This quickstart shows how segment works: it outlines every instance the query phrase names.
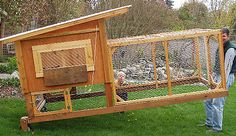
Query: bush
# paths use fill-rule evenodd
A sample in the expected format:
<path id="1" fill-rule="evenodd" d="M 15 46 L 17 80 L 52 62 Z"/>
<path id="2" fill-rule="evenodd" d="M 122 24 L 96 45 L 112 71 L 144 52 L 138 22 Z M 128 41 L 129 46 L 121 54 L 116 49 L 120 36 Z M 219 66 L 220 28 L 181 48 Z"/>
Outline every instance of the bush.
<path id="1" fill-rule="evenodd" d="M 0 73 L 6 73 L 11 74 L 16 70 L 18 70 L 17 64 L 16 57 L 10 57 L 12 58 L 8 58 L 7 63 L 7 65 L 0 65 Z"/>
<path id="2" fill-rule="evenodd" d="M 7 67 L 4 65 L 0 65 L 0 73 L 7 73 Z"/>
<path id="3" fill-rule="evenodd" d="M 15 78 L 11 78 L 7 79 L 1 79 L 0 82 L 0 86 L 9 87 L 7 86 L 19 87 L 20 85 L 19 79 Z"/>
<path id="4" fill-rule="evenodd" d="M 16 57 L 10 57 L 12 58 L 8 58 L 7 71 L 7 73 L 11 74 L 12 73 L 16 70 L 18 70 Z"/>

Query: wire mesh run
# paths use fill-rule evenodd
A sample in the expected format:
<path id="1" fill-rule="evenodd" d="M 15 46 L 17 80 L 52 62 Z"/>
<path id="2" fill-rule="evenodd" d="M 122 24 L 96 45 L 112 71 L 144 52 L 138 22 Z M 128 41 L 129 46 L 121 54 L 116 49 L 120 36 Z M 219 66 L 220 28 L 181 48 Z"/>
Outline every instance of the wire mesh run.
<path id="1" fill-rule="evenodd" d="M 171 95 L 203 91 L 210 89 L 217 89 L 222 88 L 222 84 L 219 83 L 221 77 L 219 47 L 218 35 L 197 36 L 178 38 L 171 40 L 158 41 L 160 36 L 155 37 L 150 36 L 154 39 L 149 39 L 149 41 L 141 36 L 129 38 L 116 39 L 109 41 L 110 46 L 111 46 L 114 75 L 118 102 L 122 101 L 143 99 L 148 98 Z M 120 73 L 123 73 L 125 78 L 120 78 Z M 148 35 L 143 37 L 149 37 Z"/>
<path id="2" fill-rule="evenodd" d="M 33 95 L 32 96 L 33 100 L 34 100 L 33 104 L 34 110 L 34 115 L 37 116 L 41 116 L 43 115 L 59 113 L 77 111 L 91 109 L 102 108 L 106 107 L 106 99 L 104 91 L 104 85 L 98 84 L 97 85 L 85 86 L 74 87 L 65 89 L 51 90 L 50 89 L 51 92 Z"/>

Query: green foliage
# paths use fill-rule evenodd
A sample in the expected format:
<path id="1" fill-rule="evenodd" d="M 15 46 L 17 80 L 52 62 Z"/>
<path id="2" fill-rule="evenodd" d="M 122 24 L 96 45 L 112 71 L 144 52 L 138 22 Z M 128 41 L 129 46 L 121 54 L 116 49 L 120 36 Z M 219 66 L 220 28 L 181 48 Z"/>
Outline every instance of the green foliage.
<path id="1" fill-rule="evenodd" d="M 8 59 L 7 69 L 7 73 L 11 73 L 15 71 L 16 70 L 18 70 L 16 57 L 12 57 Z"/>
<path id="2" fill-rule="evenodd" d="M 7 62 L 7 58 L 9 57 L 1 55 L 0 58 L 0 63 L 4 63 Z"/>
<path id="3" fill-rule="evenodd" d="M 8 57 L 7 64 L 8 65 L 0 65 L 0 73 L 6 73 L 11 74 L 16 70 L 18 70 L 16 57 L 10 57 L 9 59 Z"/>
<path id="4" fill-rule="evenodd" d="M 1 79 L 0 82 L 0 86 L 2 86 L 9 87 L 7 86 L 15 87 L 19 87 L 20 85 L 19 79 L 15 78 L 10 78 L 12 79 Z"/>
<path id="5" fill-rule="evenodd" d="M 208 15 L 208 11 L 207 7 L 204 3 L 200 2 L 198 2 L 192 1 L 194 2 L 185 3 L 178 11 L 178 17 L 180 20 L 182 24 L 183 27 L 184 25 L 184 29 L 199 28 L 205 28 L 209 27 L 208 20 L 209 20 Z"/>

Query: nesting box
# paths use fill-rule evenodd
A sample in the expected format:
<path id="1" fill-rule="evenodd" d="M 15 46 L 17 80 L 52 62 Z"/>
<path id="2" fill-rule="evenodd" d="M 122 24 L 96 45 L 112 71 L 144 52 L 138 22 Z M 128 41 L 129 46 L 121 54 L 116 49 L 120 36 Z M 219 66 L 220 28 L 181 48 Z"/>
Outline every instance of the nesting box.
<path id="1" fill-rule="evenodd" d="M 16 53 L 22 92 L 25 98 L 28 116 L 22 117 L 20 121 L 22 130 L 28 130 L 28 124 L 39 122 L 64 119 L 102 114 L 154 107 L 185 102 L 202 99 L 226 96 L 224 65 L 222 42 L 220 30 L 207 30 L 197 29 L 177 32 L 157 34 L 141 36 L 107 40 L 105 29 L 105 19 L 118 15 L 126 13 L 130 6 L 127 6 L 110 10 L 52 25 L 0 39 L 1 44 L 12 42 L 16 42 Z M 215 66 L 214 57 L 217 53 L 219 56 L 219 61 L 217 65 L 221 82 L 215 82 L 213 76 L 215 71 L 211 68 Z M 126 84 L 115 86 L 119 70 L 126 74 Z"/>

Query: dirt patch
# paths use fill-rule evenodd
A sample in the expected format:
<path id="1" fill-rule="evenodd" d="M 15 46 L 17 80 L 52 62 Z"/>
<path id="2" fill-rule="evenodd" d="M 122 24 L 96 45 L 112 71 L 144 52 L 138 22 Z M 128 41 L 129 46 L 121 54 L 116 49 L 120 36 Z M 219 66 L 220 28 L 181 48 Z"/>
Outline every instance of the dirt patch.
<path id="1" fill-rule="evenodd" d="M 12 87 L 1 87 L 0 85 L 0 98 L 19 98 L 20 99 L 24 97 L 22 96 L 20 88 Z"/>

